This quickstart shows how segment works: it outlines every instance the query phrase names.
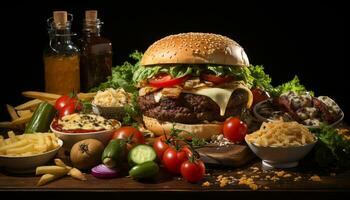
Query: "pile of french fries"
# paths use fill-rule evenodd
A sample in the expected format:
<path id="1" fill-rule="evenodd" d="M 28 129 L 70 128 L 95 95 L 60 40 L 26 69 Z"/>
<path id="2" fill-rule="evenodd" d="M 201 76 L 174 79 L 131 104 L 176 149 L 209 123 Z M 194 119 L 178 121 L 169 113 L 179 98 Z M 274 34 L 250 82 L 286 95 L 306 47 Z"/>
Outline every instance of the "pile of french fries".
<path id="1" fill-rule="evenodd" d="M 29 122 L 33 114 L 33 113 L 37 107 L 41 102 L 45 101 L 53 105 L 55 104 L 55 101 L 62 95 L 49 93 L 34 91 L 26 91 L 21 93 L 25 97 L 33 99 L 20 105 L 14 107 L 10 105 L 6 105 L 7 107 L 8 112 L 11 118 L 11 121 L 8 121 L 0 122 L 0 128 L 17 129 L 24 129 L 25 125 L 25 124 Z M 79 99 L 83 100 L 88 101 L 92 100 L 96 94 L 97 93 L 78 93 L 77 95 Z"/>
<path id="2" fill-rule="evenodd" d="M 39 133 L 27 134 L 17 135 L 12 131 L 8 131 L 8 139 L 4 139 L 0 134 L 0 155 L 13 156 L 29 156 L 47 152 L 55 149 L 59 147 L 58 140 L 54 133 Z"/>
<path id="3" fill-rule="evenodd" d="M 76 179 L 84 181 L 87 180 L 85 176 L 79 169 L 68 166 L 60 159 L 56 159 L 54 160 L 56 165 L 48 166 L 41 166 L 36 168 L 36 175 L 42 175 L 40 179 L 37 184 L 37 186 L 41 186 L 58 179 L 67 175 L 68 175 Z"/>

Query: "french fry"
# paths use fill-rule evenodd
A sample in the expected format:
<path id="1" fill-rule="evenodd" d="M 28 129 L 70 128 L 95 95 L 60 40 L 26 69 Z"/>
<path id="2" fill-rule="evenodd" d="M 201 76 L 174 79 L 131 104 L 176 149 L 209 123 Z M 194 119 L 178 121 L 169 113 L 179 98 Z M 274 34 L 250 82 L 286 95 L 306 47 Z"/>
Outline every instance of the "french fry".
<path id="1" fill-rule="evenodd" d="M 16 112 L 16 111 L 13 106 L 7 104 L 7 106 L 6 104 L 7 110 L 12 120 L 15 120 L 19 118 Z"/>
<path id="2" fill-rule="evenodd" d="M 27 144 L 27 145 L 20 147 L 8 149 L 7 148 L 6 153 L 9 155 L 15 155 L 22 154 L 26 152 L 32 152 L 34 148 L 34 145 L 32 144 Z"/>
<path id="3" fill-rule="evenodd" d="M 25 116 L 17 119 L 13 121 L 12 122 L 13 125 L 21 125 L 26 123 L 29 122 L 33 114 L 33 113 L 30 114 Z"/>
<path id="4" fill-rule="evenodd" d="M 13 143 L 12 144 L 10 139 L 5 139 L 7 140 L 4 140 L 5 145 L 1 146 L 0 149 L 0 154 L 4 153 L 2 152 L 6 152 L 8 151 L 6 150 L 19 148 L 25 146 L 29 144 L 27 140 L 21 140 Z"/>
<path id="5" fill-rule="evenodd" d="M 38 99 L 46 101 L 47 100 L 54 100 L 58 99 L 61 95 L 50 93 L 41 92 L 35 91 L 24 91 L 26 92 L 22 92 L 22 95 L 26 97 L 31 98 Z"/>
<path id="6" fill-rule="evenodd" d="M 4 142 L 4 139 L 2 135 L 0 135 L 0 147 L 3 146 Z"/>
<path id="7" fill-rule="evenodd" d="M 4 122 L 0 122 L 0 128 L 15 129 L 16 126 L 11 122 L 6 121 Z"/>
<path id="8" fill-rule="evenodd" d="M 73 168 L 68 172 L 68 176 L 69 175 L 74 178 L 79 180 L 86 181 L 87 179 L 83 173 L 78 169 L 77 168 Z"/>
<path id="9" fill-rule="evenodd" d="M 44 174 L 40 179 L 37 184 L 37 186 L 41 186 L 46 184 L 52 181 L 62 177 L 66 175 L 66 173 L 62 173 L 64 174 L 59 174 L 55 175 L 51 174 Z"/>
<path id="10" fill-rule="evenodd" d="M 55 164 L 58 166 L 67 168 L 69 170 L 73 169 L 72 168 L 72 167 L 66 165 L 61 159 L 57 158 L 55 159 L 54 160 Z"/>
<path id="11" fill-rule="evenodd" d="M 11 142 L 15 142 L 18 141 L 18 140 L 14 132 L 13 131 L 9 131 L 8 133 L 9 139 L 10 137 Z"/>
<path id="12" fill-rule="evenodd" d="M 22 117 L 32 114 L 31 110 L 18 110 L 17 113 L 19 116 L 20 117 Z"/>
<path id="13" fill-rule="evenodd" d="M 79 99 L 89 101 L 87 100 L 91 100 L 95 97 L 96 93 L 78 93 L 77 95 Z"/>
<path id="14" fill-rule="evenodd" d="M 23 104 L 16 106 L 15 109 L 19 111 L 20 110 L 28 110 L 26 109 L 34 110 L 34 108 L 35 108 L 42 102 L 44 101 L 37 99 L 33 99 L 35 100 L 31 100 Z"/>
<path id="15" fill-rule="evenodd" d="M 58 166 L 52 165 L 54 166 L 41 166 L 36 168 L 36 175 L 49 174 L 58 175 L 62 174 L 66 174 L 70 171 L 68 169 L 64 167 Z"/>

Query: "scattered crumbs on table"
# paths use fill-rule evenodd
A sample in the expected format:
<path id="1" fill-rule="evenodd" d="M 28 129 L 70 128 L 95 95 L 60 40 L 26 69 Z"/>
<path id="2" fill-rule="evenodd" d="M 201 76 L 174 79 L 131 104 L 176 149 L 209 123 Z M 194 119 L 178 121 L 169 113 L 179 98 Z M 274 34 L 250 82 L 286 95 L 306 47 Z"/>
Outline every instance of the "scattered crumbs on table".
<path id="1" fill-rule="evenodd" d="M 274 173 L 279 177 L 280 177 L 284 176 L 285 172 L 286 171 L 281 170 L 283 171 L 278 171 Z"/>
<path id="2" fill-rule="evenodd" d="M 202 184 L 203 187 L 208 187 L 212 184 L 208 181 L 204 182 Z"/>
<path id="3" fill-rule="evenodd" d="M 320 182 L 321 180 L 320 176 L 316 175 L 312 175 L 314 176 L 311 176 L 309 180 L 316 182 Z"/>
<path id="4" fill-rule="evenodd" d="M 284 178 L 288 178 L 292 176 L 292 175 L 288 173 L 283 175 Z"/>
<path id="5" fill-rule="evenodd" d="M 271 177 L 270 180 L 275 181 L 280 180 L 280 178 L 275 175 L 276 176 Z"/>
<path id="6" fill-rule="evenodd" d="M 259 172 L 259 168 L 257 167 L 251 167 L 249 168 L 253 170 L 253 173 L 257 172 L 258 170 Z"/>
<path id="7" fill-rule="evenodd" d="M 295 183 L 297 181 L 299 181 L 303 178 L 300 176 L 298 176 L 294 178 Z"/>
<path id="8" fill-rule="evenodd" d="M 239 180 L 239 183 L 237 184 L 242 185 L 247 185 L 249 188 L 253 190 L 257 190 L 258 189 L 258 185 L 256 184 L 255 183 L 252 178 L 241 177 Z"/>

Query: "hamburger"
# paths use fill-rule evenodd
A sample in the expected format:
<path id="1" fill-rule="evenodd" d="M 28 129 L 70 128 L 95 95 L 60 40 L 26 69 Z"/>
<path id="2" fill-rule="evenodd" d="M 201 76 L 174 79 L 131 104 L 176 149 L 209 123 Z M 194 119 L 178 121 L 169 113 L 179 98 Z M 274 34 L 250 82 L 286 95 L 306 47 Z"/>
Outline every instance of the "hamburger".
<path id="1" fill-rule="evenodd" d="M 208 139 L 213 135 L 222 133 L 222 126 L 225 119 L 231 116 L 239 116 L 245 108 L 249 108 L 252 104 L 252 94 L 248 86 L 249 72 L 248 67 L 249 61 L 244 50 L 238 43 L 231 39 L 222 35 L 206 33 L 182 33 L 184 34 L 171 35 L 161 39 L 152 44 L 145 52 L 140 63 L 142 65 L 134 72 L 133 79 L 139 89 L 139 95 L 137 101 L 143 116 L 143 120 L 147 129 L 158 135 L 168 134 L 172 128 L 180 129 L 194 134 L 201 138 Z"/>

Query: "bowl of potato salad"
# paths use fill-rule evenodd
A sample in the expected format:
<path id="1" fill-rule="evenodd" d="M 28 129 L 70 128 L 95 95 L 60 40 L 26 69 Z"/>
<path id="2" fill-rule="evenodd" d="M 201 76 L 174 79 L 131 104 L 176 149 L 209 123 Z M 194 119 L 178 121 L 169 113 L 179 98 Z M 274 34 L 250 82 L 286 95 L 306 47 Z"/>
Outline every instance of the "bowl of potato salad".
<path id="1" fill-rule="evenodd" d="M 36 167 L 40 166 L 45 164 L 54 158 L 58 151 L 63 145 L 63 141 L 58 138 L 54 133 L 37 133 L 17 135 L 16 136 L 11 130 L 8 134 L 8 138 L 0 138 L 0 167 L 4 168 L 8 171 L 14 173 L 29 173 L 34 172 Z"/>

